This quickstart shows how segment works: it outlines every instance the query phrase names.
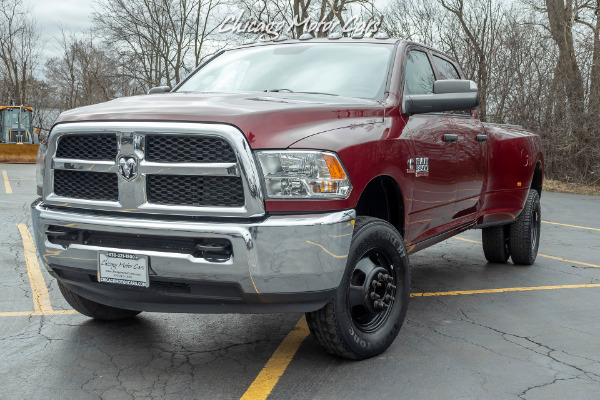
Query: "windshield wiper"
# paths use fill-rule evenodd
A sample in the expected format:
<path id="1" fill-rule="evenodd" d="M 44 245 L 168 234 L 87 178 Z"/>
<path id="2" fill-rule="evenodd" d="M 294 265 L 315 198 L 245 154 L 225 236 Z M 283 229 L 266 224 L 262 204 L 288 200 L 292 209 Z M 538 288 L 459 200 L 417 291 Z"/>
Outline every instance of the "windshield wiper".
<path id="1" fill-rule="evenodd" d="M 337 94 L 328 93 L 322 92 L 302 91 L 291 91 L 293 90 L 282 88 L 284 89 L 267 89 L 263 91 L 266 92 L 284 92 L 293 93 L 312 94 L 322 95 L 335 96 L 340 96 Z"/>

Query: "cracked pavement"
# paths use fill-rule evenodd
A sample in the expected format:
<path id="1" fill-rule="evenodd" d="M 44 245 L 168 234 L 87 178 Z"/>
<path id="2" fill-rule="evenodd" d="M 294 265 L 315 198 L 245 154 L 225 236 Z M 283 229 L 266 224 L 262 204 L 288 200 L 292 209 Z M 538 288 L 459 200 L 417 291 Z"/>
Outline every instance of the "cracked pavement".
<path id="1" fill-rule="evenodd" d="M 600 288 L 566 289 L 412 298 L 404 327 L 390 349 L 379 357 L 361 362 L 346 361 L 328 355 L 308 336 L 273 391 L 270 399 L 450 398 L 455 399 L 599 399 L 600 387 Z M 301 316 L 297 314 L 249 315 L 200 315 L 143 313 L 131 322 L 100 323 L 78 315 L 0 317 L 0 399 L 237 399 L 244 393 L 282 340 Z M 487 264 L 479 244 L 450 239 L 412 256 L 412 292 L 437 292 L 480 289 L 600 283 L 600 269 L 567 262 L 539 257 L 533 267 Z M 11 178 L 30 179 L 12 182 L 13 194 L 8 196 L 0 186 L 0 219 L 3 223 L 0 235 L 0 312 L 33 311 L 32 297 L 17 222 L 30 224 L 29 205 L 35 198 L 34 165 L 2 165 Z M 600 265 L 600 232 L 543 223 L 540 253 L 586 263 Z M 542 220 L 600 229 L 600 197 L 545 193 L 542 197 Z M 69 309 L 53 279 L 43 270 L 54 310 Z M 481 241 L 480 231 L 467 231 L 461 237 Z"/>

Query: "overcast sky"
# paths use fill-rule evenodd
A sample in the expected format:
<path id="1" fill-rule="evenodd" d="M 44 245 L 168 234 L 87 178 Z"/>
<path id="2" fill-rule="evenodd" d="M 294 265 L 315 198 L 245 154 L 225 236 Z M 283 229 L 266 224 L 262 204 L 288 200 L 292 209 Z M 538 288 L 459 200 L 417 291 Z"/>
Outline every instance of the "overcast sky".
<path id="1" fill-rule="evenodd" d="M 91 14 L 94 6 L 98 0 L 24 0 L 28 3 L 35 15 L 41 31 L 43 39 L 46 43 L 44 51 L 44 56 L 48 58 L 58 54 L 58 49 L 57 38 L 60 37 L 60 29 L 61 25 L 66 31 L 84 31 L 91 26 Z"/>

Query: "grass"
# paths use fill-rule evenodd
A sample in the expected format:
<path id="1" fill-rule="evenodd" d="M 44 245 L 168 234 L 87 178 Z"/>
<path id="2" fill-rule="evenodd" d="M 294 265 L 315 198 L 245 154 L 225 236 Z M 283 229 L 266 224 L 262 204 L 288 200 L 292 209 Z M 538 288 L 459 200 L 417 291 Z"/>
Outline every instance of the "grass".
<path id="1" fill-rule="evenodd" d="M 544 191 L 564 193 L 578 194 L 589 195 L 593 195 L 600 196 L 600 186 L 596 186 L 580 184 L 566 182 L 548 179 L 544 179 L 543 189 Z"/>

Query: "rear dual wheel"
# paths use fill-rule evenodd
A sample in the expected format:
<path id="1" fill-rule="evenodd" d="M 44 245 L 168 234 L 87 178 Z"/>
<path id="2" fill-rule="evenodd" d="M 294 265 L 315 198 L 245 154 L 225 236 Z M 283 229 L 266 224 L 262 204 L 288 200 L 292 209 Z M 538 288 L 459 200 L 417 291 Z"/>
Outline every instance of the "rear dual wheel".
<path id="1" fill-rule="evenodd" d="M 391 224 L 379 219 L 368 217 L 357 217 L 345 273 L 334 299 L 321 309 L 307 314 L 307 322 L 313 336 L 328 352 L 348 359 L 363 359 L 379 355 L 389 347 L 396 337 L 404 321 L 409 300 L 410 272 L 408 257 L 401 235 Z"/>
<path id="2" fill-rule="evenodd" d="M 541 213 L 540 198 L 537 190 L 530 190 L 523 210 L 514 222 L 508 225 L 485 228 L 482 231 L 482 238 L 484 254 L 488 261 L 494 263 L 506 263 L 510 256 L 515 264 L 522 265 L 530 265 L 534 263 L 538 252 L 541 227 Z"/>

